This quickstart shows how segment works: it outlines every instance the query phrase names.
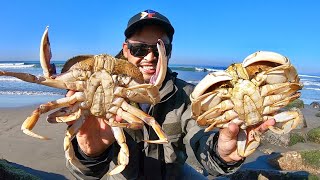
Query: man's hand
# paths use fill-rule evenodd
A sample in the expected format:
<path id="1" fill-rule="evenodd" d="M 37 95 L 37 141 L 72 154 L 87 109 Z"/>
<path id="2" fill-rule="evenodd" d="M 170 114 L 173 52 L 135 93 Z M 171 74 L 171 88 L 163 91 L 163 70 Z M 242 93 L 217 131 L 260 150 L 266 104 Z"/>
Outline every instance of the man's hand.
<path id="1" fill-rule="evenodd" d="M 101 155 L 115 140 L 113 133 L 109 125 L 107 125 L 105 121 L 103 119 L 94 117 L 95 116 L 91 116 L 87 118 L 82 126 L 76 136 L 79 146 L 81 149 L 87 156 L 94 157 Z M 76 92 L 73 91 L 67 91 L 69 92 L 65 95 L 69 97 Z M 72 122 L 67 124 L 72 124 Z"/>
<path id="2" fill-rule="evenodd" d="M 218 152 L 220 156 L 224 161 L 229 162 L 234 162 L 238 161 L 242 159 L 242 157 L 238 155 L 237 150 L 237 136 L 239 132 L 239 127 L 238 125 L 234 123 L 230 123 L 228 127 L 229 128 L 220 129 L 219 134 L 217 149 Z M 268 130 L 268 126 L 271 126 L 275 124 L 275 120 L 274 119 L 270 119 L 259 126 L 255 129 L 262 133 L 266 132 Z"/>

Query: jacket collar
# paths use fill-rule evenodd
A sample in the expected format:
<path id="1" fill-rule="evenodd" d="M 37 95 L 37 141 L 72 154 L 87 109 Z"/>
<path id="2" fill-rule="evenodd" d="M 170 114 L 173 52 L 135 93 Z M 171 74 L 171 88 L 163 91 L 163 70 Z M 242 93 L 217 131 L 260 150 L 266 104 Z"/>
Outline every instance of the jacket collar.
<path id="1" fill-rule="evenodd" d="M 178 89 L 174 83 L 175 79 L 177 74 L 174 71 L 173 73 L 169 67 L 167 70 L 167 72 L 166 77 L 163 83 L 161 88 L 160 89 L 160 103 L 163 102 L 167 101 L 170 98 L 176 93 Z"/>

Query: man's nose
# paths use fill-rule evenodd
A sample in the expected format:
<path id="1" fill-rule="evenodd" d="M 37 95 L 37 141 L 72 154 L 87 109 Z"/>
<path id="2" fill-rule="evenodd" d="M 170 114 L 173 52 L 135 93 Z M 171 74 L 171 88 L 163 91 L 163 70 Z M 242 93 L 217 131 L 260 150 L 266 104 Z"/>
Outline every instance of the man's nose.
<path id="1" fill-rule="evenodd" d="M 149 50 L 148 53 L 144 58 L 146 60 L 150 62 L 156 60 L 157 58 L 154 53 L 153 51 Z"/>

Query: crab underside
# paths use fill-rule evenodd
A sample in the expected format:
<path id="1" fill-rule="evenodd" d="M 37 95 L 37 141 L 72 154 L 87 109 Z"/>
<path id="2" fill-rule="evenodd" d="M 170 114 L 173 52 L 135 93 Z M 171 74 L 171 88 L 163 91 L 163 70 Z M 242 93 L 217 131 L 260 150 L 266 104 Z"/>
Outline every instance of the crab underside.
<path id="1" fill-rule="evenodd" d="M 240 64 L 232 64 L 224 71 L 210 73 L 198 83 L 190 97 L 192 104 L 192 117 L 197 120 L 198 125 L 206 127 L 205 131 L 209 131 L 216 127 L 221 128 L 227 127 L 229 123 L 233 122 L 239 125 L 241 129 L 238 136 L 238 154 L 243 157 L 250 155 L 259 146 L 261 134 L 255 129 L 261 124 L 271 118 L 277 121 L 275 125 L 268 128 L 278 134 L 284 134 L 289 132 L 297 126 L 302 118 L 301 112 L 296 110 L 282 110 L 285 106 L 294 100 L 300 97 L 299 91 L 302 87 L 296 70 L 290 62 L 288 58 L 277 53 L 266 51 L 259 51 L 250 55 Z"/>

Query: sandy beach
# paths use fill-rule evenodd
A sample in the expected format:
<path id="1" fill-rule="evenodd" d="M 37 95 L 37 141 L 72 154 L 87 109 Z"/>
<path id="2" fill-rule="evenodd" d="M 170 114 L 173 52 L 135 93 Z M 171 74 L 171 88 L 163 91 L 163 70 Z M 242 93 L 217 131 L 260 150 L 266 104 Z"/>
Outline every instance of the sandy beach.
<path id="1" fill-rule="evenodd" d="M 63 146 L 63 142 L 66 126 L 65 124 L 50 124 L 45 119 L 46 115 L 41 116 L 33 131 L 35 132 L 53 139 L 49 140 L 41 140 L 30 137 L 24 134 L 20 129 L 23 122 L 26 118 L 33 111 L 36 106 L 32 106 L 30 107 L 6 108 L 0 108 L 0 143 L 0 157 L 14 163 L 17 166 L 43 179 L 74 179 L 67 169 L 65 165 Z"/>
<path id="2" fill-rule="evenodd" d="M 20 129 L 21 126 L 26 117 L 29 116 L 36 106 L 30 106 L 28 107 L 4 108 L 0 108 L 0 140 L 1 144 L 0 157 L 11 162 L 16 166 L 21 168 L 32 174 L 44 179 L 74 179 L 65 166 L 65 162 L 63 148 L 63 139 L 66 127 L 66 124 L 51 124 L 45 121 L 46 114 L 40 117 L 39 121 L 34 128 L 34 132 L 52 138 L 51 140 L 41 140 L 30 137 L 24 134 Z M 302 110 L 307 121 L 309 129 L 320 126 L 320 119 L 314 115 L 320 110 L 307 106 Z M 258 150 L 256 153 L 247 159 L 244 167 L 251 168 L 249 167 L 270 168 L 270 167 L 258 160 L 264 155 Z M 191 164 L 196 163 L 191 160 Z"/>

